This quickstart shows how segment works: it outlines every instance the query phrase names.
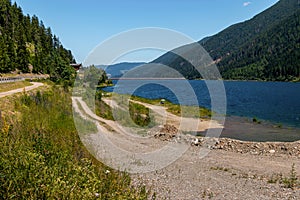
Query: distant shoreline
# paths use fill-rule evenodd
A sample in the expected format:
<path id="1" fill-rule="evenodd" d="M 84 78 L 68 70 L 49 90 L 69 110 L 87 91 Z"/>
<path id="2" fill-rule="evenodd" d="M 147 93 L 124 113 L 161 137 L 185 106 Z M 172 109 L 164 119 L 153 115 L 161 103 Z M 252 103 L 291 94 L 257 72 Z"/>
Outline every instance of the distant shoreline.
<path id="1" fill-rule="evenodd" d="M 125 78 L 122 77 L 118 78 L 110 78 L 110 80 L 188 80 L 184 78 L 161 78 L 151 77 L 147 78 L 149 77 L 145 78 L 131 78 L 127 77 Z"/>
<path id="2" fill-rule="evenodd" d="M 271 82 L 288 83 L 300 83 L 300 80 L 296 81 L 280 81 L 276 80 L 272 81 L 268 80 L 249 80 L 227 79 L 210 80 L 200 79 L 195 79 L 177 78 L 158 78 L 154 77 L 144 78 L 133 78 L 125 77 L 127 78 L 119 77 L 120 78 L 115 77 L 114 78 L 110 78 L 110 80 L 181 80 L 196 81 L 194 80 L 201 81 L 216 81 L 233 82 Z"/>

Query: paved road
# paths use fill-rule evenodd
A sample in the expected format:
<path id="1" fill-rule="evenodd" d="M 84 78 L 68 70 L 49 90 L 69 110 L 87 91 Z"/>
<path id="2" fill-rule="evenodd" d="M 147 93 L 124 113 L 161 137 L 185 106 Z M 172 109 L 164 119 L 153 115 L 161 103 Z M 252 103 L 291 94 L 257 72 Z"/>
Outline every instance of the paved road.
<path id="1" fill-rule="evenodd" d="M 25 89 L 25 91 L 28 91 L 32 90 L 44 85 L 43 83 L 37 82 L 30 82 L 32 85 L 33 83 L 33 85 L 25 87 L 25 88 L 20 88 L 13 90 L 12 90 L 5 92 L 0 93 L 0 98 L 4 98 L 3 97 L 12 95 L 18 93 L 23 92 L 24 90 Z"/>

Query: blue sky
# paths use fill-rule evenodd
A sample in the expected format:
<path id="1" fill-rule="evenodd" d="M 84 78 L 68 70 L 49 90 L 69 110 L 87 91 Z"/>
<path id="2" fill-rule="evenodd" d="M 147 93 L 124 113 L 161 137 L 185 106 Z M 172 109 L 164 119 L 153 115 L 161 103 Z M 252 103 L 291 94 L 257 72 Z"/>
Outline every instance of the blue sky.
<path id="1" fill-rule="evenodd" d="M 53 33 L 57 35 L 65 47 L 72 50 L 77 62 L 83 62 L 87 55 L 100 43 L 112 36 L 121 32 L 131 29 L 147 27 L 158 27 L 172 29 L 183 33 L 198 41 L 207 36 L 212 35 L 233 24 L 239 22 L 249 19 L 277 2 L 279 0 L 176 0 L 153 0 L 149 1 L 143 0 L 29 0 L 11 0 L 16 2 L 23 10 L 24 14 L 36 15 L 43 21 L 46 26 L 50 26 Z M 135 57 L 125 57 L 123 61 L 149 61 L 157 57 L 162 52 L 154 51 L 144 55 L 140 54 L 138 59 Z"/>

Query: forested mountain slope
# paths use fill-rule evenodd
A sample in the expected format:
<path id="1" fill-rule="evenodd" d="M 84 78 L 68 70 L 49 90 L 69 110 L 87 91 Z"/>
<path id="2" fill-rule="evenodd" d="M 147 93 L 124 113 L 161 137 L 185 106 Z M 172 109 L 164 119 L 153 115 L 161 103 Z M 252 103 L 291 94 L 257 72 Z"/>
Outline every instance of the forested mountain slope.
<path id="1" fill-rule="evenodd" d="M 43 22 L 39 20 L 37 16 L 30 17 L 29 15 L 25 16 L 20 7 L 18 7 L 16 3 L 12 4 L 10 0 L 0 0 L 0 73 L 5 73 L 17 70 L 25 73 L 31 71 L 29 66 L 33 66 L 32 72 L 37 73 L 49 74 L 53 80 L 65 79 L 69 79 L 74 70 L 70 67 L 70 63 L 75 62 L 74 58 L 70 50 L 65 49 L 57 36 L 53 35 L 51 29 L 44 26 Z"/>
<path id="2" fill-rule="evenodd" d="M 300 40 L 299 21 L 300 1 L 296 0 L 281 0 L 274 5 L 251 19 L 244 22 L 233 25 L 213 36 L 205 38 L 199 42 L 216 62 L 224 79 L 229 79 L 265 80 L 276 80 L 285 81 L 298 80 L 300 68 L 299 46 Z M 187 78 L 191 79 L 196 78 L 201 78 L 201 75 L 185 60 L 171 52 L 170 51 L 152 62 L 167 65 L 177 70 Z M 186 49 L 186 46 L 181 47 Z"/>
<path id="3" fill-rule="evenodd" d="M 294 80 L 300 77 L 300 10 L 271 29 L 261 34 L 250 42 L 246 43 L 240 48 L 229 55 L 225 56 L 218 65 L 221 71 L 223 71 L 223 77 L 227 79 L 261 79 L 285 81 L 285 80 L 289 81 Z"/>

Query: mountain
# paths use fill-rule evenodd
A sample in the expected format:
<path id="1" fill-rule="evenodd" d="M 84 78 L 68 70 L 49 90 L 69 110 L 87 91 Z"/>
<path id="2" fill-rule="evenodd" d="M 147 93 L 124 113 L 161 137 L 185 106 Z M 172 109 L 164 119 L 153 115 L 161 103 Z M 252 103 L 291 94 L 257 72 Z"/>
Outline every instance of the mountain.
<path id="1" fill-rule="evenodd" d="M 14 71 L 19 71 L 25 73 L 29 72 L 46 74 L 50 74 L 51 79 L 55 81 L 66 80 L 72 79 L 75 70 L 70 66 L 70 62 L 74 64 L 75 60 L 70 50 L 65 49 L 57 36 L 53 35 L 51 29 L 44 26 L 43 22 L 36 16 L 25 16 L 22 11 L 22 10 L 16 3 L 12 4 L 10 0 L 0 0 L 0 73 L 8 73 Z"/>
<path id="2" fill-rule="evenodd" d="M 300 78 L 300 11 L 298 11 L 269 30 L 259 35 L 259 36 L 243 45 L 237 50 L 224 57 L 218 64 L 221 71 L 223 71 L 223 77 L 226 79 L 248 79 L 288 81 L 296 80 Z"/>
<path id="3" fill-rule="evenodd" d="M 205 38 L 197 43 L 202 45 L 216 63 L 224 79 L 271 80 L 292 80 L 299 79 L 300 75 L 300 58 L 299 54 L 300 28 L 299 11 L 300 5 L 300 1 L 296 0 L 279 0 L 276 4 L 249 20 L 231 26 L 213 36 Z M 195 71 L 191 64 L 172 52 L 168 52 L 152 62 L 156 63 L 160 63 L 171 67 L 177 70 L 187 78 L 191 79 L 202 77 L 199 73 Z M 188 48 L 184 46 L 181 51 Z"/>
<path id="4" fill-rule="evenodd" d="M 111 78 L 116 78 L 120 77 L 128 71 L 138 66 L 145 64 L 146 63 L 139 62 L 133 63 L 127 62 L 123 62 L 121 63 L 115 64 L 107 66 L 108 65 L 99 65 L 95 67 L 99 68 L 104 69 L 108 76 L 109 74 Z"/>

